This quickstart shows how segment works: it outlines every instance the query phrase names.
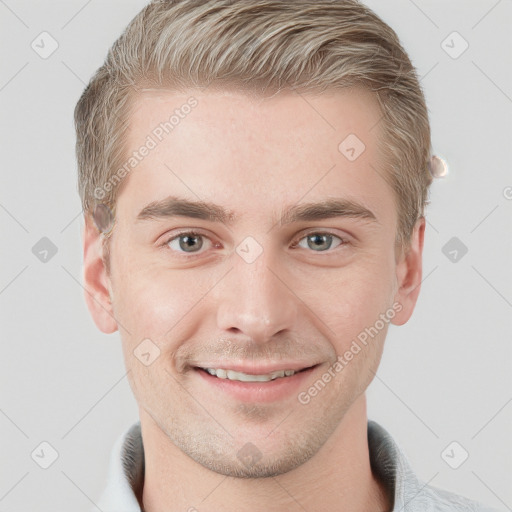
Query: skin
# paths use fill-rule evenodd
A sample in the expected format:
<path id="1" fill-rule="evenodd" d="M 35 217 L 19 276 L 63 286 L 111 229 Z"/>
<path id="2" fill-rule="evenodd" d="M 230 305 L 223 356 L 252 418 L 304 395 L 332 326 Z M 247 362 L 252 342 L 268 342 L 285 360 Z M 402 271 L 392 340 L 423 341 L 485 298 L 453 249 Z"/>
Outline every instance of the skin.
<path id="1" fill-rule="evenodd" d="M 270 403 L 240 401 L 210 386 L 193 365 L 215 358 L 240 363 L 298 361 L 318 364 L 299 389 L 306 392 L 350 347 L 353 340 L 395 304 L 400 306 L 390 323 L 401 325 L 410 318 L 420 290 L 424 219 L 417 221 L 407 250 L 398 250 L 395 243 L 398 216 L 394 192 L 382 178 L 377 140 L 381 137 L 377 100 L 366 91 L 354 89 L 313 95 L 284 92 L 262 100 L 236 91 L 144 91 L 135 101 L 127 142 L 130 152 L 138 148 L 161 121 L 193 95 L 199 104 L 123 181 L 116 207 L 116 219 L 111 242 L 111 275 L 105 269 L 99 232 L 88 218 L 84 230 L 84 275 L 87 303 L 97 327 L 105 333 L 120 332 L 129 381 L 139 406 L 146 466 L 142 503 L 146 512 L 196 510 L 205 511 L 341 511 L 390 510 L 392 500 L 372 473 L 369 461 L 365 392 L 380 362 L 388 324 L 306 405 L 299 402 L 295 393 Z M 212 202 L 236 213 L 233 224 L 181 217 L 137 221 L 137 214 L 148 204 L 171 195 Z M 372 211 L 376 220 L 346 216 L 281 225 L 277 222 L 284 207 L 334 198 L 348 199 Z M 337 148 L 350 132 L 363 141 L 367 149 L 352 163 Z M 263 252 L 249 264 L 235 250 L 248 235 L 256 239 Z M 160 351 L 159 356 L 147 367 L 133 352 L 148 337 Z M 249 442 L 256 446 L 262 458 L 247 468 L 236 455 Z M 193 253 L 185 251 L 176 235 L 193 227 L 205 236 L 192 240 Z M 316 246 L 307 234 L 333 234 Z"/>

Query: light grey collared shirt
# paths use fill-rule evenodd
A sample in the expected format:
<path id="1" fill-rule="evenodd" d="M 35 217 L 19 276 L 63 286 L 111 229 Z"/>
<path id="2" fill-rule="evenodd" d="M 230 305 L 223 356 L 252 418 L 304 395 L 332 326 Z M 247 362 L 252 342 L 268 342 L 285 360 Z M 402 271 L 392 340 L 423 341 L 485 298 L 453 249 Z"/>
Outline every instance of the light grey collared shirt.
<path id="1" fill-rule="evenodd" d="M 368 440 L 371 466 L 374 473 L 383 483 L 388 490 L 390 496 L 394 496 L 393 512 L 499 512 L 495 509 L 487 508 L 479 503 L 447 491 L 425 484 L 414 474 L 406 457 L 388 432 L 376 422 L 369 420 L 368 425 Z M 98 504 L 93 510 L 97 512 L 98 508 L 103 512 L 141 512 L 137 496 L 141 496 L 144 479 L 144 452 L 140 427 L 140 422 L 136 422 L 119 437 L 113 448 L 110 461 L 108 481 Z"/>

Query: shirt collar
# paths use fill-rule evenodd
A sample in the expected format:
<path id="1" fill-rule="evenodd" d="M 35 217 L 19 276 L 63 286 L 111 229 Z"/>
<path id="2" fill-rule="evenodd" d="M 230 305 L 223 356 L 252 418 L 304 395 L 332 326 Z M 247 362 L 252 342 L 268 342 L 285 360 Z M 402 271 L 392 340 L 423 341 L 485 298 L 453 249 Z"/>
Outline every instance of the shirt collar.
<path id="1" fill-rule="evenodd" d="M 96 507 L 105 512 L 142 512 L 137 496 L 141 496 L 144 478 L 144 453 L 140 425 L 140 420 L 125 430 L 115 443 L 112 449 L 111 453 L 106 486 Z"/>
<path id="2" fill-rule="evenodd" d="M 125 430 L 117 440 L 112 450 L 109 467 L 107 484 L 98 504 L 98 508 L 104 512 L 141 512 L 139 502 L 141 498 L 144 478 L 144 451 L 141 434 L 140 420 Z M 376 477 L 380 479 L 387 490 L 390 496 L 394 496 L 394 504 L 392 510 L 410 510 L 406 507 L 420 492 L 425 485 L 414 474 L 406 457 L 390 435 L 384 428 L 374 421 L 369 420 L 368 425 L 368 439 L 371 467 Z"/>

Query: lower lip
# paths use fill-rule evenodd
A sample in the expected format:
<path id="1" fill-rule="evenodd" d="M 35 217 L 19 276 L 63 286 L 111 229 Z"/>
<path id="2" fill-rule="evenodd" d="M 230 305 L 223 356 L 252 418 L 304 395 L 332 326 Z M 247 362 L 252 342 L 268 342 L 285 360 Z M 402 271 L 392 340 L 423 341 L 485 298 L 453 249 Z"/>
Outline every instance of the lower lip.
<path id="1" fill-rule="evenodd" d="M 216 389 L 228 394 L 238 400 L 246 402 L 257 402 L 262 403 L 279 401 L 294 396 L 296 397 L 300 391 L 305 389 L 305 383 L 319 366 L 319 364 L 308 369 L 295 374 L 292 376 L 280 378 L 265 382 L 245 382 L 219 378 L 210 374 L 204 370 L 195 368 L 196 373 L 210 385 Z"/>

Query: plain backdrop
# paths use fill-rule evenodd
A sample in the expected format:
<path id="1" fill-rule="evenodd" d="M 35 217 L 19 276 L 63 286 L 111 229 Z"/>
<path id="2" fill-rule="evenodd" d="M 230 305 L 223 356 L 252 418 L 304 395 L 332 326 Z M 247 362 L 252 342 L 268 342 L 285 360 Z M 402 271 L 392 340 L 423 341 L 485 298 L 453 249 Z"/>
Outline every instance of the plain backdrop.
<path id="1" fill-rule="evenodd" d="M 430 110 L 434 152 L 448 161 L 449 176 L 435 181 L 431 191 L 424 257 L 424 281 L 416 310 L 408 325 L 390 328 L 381 367 L 368 391 L 369 417 L 381 423 L 397 440 L 422 480 L 505 510 L 512 510 L 512 347 L 512 179 L 511 162 L 512 124 L 512 2 L 508 0 L 367 0 L 367 4 L 395 29 L 419 72 Z M 122 431 L 139 417 L 125 374 L 119 334 L 105 335 L 97 330 L 86 308 L 82 286 L 81 207 L 78 195 L 74 146 L 73 109 L 85 85 L 127 23 L 146 2 L 142 0 L 77 0 L 55 1 L 0 0 L 0 60 L 1 156 L 0 220 L 2 239 L 0 274 L 0 302 L 2 326 L 0 428 L 0 512 L 90 510 L 104 486 L 111 447 Z M 449 466 L 445 449 L 457 460 L 469 456 L 456 470 Z M 54 464 L 43 470 L 41 453 Z"/>

